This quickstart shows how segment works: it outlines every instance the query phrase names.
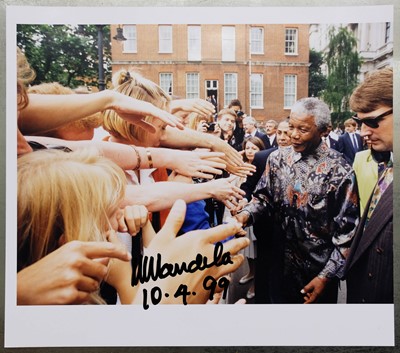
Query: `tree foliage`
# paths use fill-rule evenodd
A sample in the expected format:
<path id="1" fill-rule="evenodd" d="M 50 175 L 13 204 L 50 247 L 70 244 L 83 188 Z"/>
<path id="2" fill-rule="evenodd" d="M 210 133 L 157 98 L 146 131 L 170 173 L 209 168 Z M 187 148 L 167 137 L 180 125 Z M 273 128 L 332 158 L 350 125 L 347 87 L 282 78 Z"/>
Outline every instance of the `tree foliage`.
<path id="1" fill-rule="evenodd" d="M 329 33 L 330 39 L 328 49 L 325 58 L 328 67 L 327 86 L 323 96 L 324 100 L 329 104 L 332 111 L 337 113 L 338 119 L 342 116 L 346 116 L 349 109 L 349 99 L 351 94 L 358 82 L 358 75 L 360 71 L 361 63 L 361 59 L 357 51 L 357 42 L 353 34 L 342 26 L 337 32 L 332 27 Z"/>
<path id="2" fill-rule="evenodd" d="M 324 63 L 323 53 L 311 49 L 309 56 L 310 65 L 309 70 L 309 91 L 308 95 L 311 97 L 319 97 L 325 89 L 327 84 L 327 78 L 322 74 L 321 68 Z"/>
<path id="3" fill-rule="evenodd" d="M 33 84 L 37 84 L 45 82 L 58 82 L 65 86 L 73 88 L 82 85 L 97 85 L 98 77 L 98 29 L 96 25 L 75 26 L 65 25 L 17 25 L 17 44 L 24 52 L 31 66 L 36 72 L 36 77 Z M 105 72 L 106 82 L 110 72 L 110 62 L 111 58 L 110 49 L 110 31 L 109 26 L 104 26 L 103 31 L 104 35 L 103 48 L 104 74 Z"/>

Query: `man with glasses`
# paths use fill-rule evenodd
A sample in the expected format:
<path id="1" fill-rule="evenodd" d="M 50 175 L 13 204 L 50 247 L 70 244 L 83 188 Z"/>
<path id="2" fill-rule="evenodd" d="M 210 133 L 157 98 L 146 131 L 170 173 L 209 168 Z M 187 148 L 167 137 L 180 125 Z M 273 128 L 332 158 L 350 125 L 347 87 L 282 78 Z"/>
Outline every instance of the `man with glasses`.
<path id="1" fill-rule="evenodd" d="M 317 98 L 303 98 L 295 103 L 290 113 L 288 134 L 292 145 L 273 152 L 269 155 L 264 173 L 250 202 L 235 217 L 243 225 L 255 223 L 260 220 L 273 222 L 274 227 L 264 228 L 264 237 L 269 240 L 273 236 L 272 245 L 275 258 L 273 272 L 270 278 L 270 297 L 272 303 L 337 303 L 338 281 L 343 274 L 345 260 L 359 219 L 358 196 L 354 172 L 346 160 L 336 151 L 328 147 L 321 139 L 331 122 L 329 106 Z"/>
<path id="2" fill-rule="evenodd" d="M 370 74 L 355 90 L 350 99 L 350 108 L 358 114 L 354 118 L 361 128 L 361 135 L 370 141 L 372 150 L 383 154 L 390 151 L 390 160 L 386 163 L 385 167 L 378 177 L 378 181 L 368 203 L 356 232 L 346 264 L 345 273 L 347 284 L 347 303 L 393 303 L 393 166 L 392 162 L 393 140 L 393 68 L 384 68 Z"/>

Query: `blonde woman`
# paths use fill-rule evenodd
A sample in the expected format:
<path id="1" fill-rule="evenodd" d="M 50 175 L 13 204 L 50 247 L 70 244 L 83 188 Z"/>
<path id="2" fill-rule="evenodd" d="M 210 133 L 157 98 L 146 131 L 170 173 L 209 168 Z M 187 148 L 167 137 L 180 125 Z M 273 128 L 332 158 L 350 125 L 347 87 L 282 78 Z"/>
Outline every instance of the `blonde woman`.
<path id="1" fill-rule="evenodd" d="M 151 123 L 158 127 L 157 131 L 153 134 L 149 134 L 139 127 L 131 124 L 120 118 L 116 112 L 112 111 L 105 111 L 103 120 L 104 129 L 110 133 L 110 141 L 126 144 L 145 147 L 155 147 L 160 145 L 164 139 L 168 138 L 168 130 L 164 124 L 160 122 L 153 122 L 154 118 L 148 115 L 144 120 L 147 123 Z M 210 197 L 217 198 L 231 207 L 235 202 L 236 199 L 240 199 L 242 193 L 239 188 L 233 185 L 226 179 L 214 180 L 206 184 L 196 184 L 196 185 L 177 183 L 169 183 L 165 184 L 165 193 L 159 194 L 158 199 L 166 198 L 169 199 L 170 195 L 174 195 L 174 199 L 181 198 L 187 202 L 210 198 Z M 157 85 L 151 81 L 134 72 L 119 71 L 114 78 L 114 83 L 118 85 L 115 89 L 119 92 L 137 99 L 146 101 L 156 106 L 161 109 L 170 109 L 171 97 Z M 136 183 L 142 180 L 130 172 L 130 176 Z M 198 133 L 202 136 L 206 134 Z"/>
<path id="2" fill-rule="evenodd" d="M 27 135 L 55 129 L 61 126 L 91 115 L 104 110 L 109 109 L 116 111 L 120 117 L 140 126 L 151 133 L 157 129 L 152 125 L 142 121 L 143 116 L 150 115 L 168 125 L 184 129 L 178 118 L 164 110 L 159 109 L 148 103 L 133 99 L 117 92 L 109 90 L 91 94 L 58 95 L 48 94 L 28 94 L 26 91 L 26 85 L 34 79 L 35 74 L 22 51 L 17 46 L 17 92 L 18 126 L 18 141 L 21 146 L 20 154 L 31 151 L 28 145 L 22 146 L 23 142 L 23 135 Z"/>
<path id="3" fill-rule="evenodd" d="M 97 156 L 88 150 L 68 153 L 56 150 L 44 150 L 24 155 L 18 161 L 18 271 L 28 268 L 55 251 L 64 244 L 76 241 L 94 242 L 117 241 L 113 231 L 117 230 L 121 222 L 122 215 L 120 209 L 123 201 L 126 183 L 124 174 L 120 168 L 111 161 Z M 205 234 L 198 232 L 181 240 L 174 235 L 184 214 L 184 203 L 180 201 L 174 207 L 161 236 L 157 236 L 152 240 L 146 239 L 150 253 L 159 252 L 166 261 L 182 262 L 195 259 L 197 253 L 209 256 L 214 247 L 212 242 L 217 241 L 228 232 L 239 231 L 240 224 L 221 227 Z M 190 299 L 198 303 L 204 303 L 208 299 L 206 290 L 201 287 L 203 279 L 208 275 L 219 277 L 237 268 L 243 259 L 239 256 L 232 259 L 228 266 L 211 266 L 205 271 L 198 271 L 194 273 L 184 273 L 176 278 L 164 279 L 160 283 L 156 280 L 143 284 L 143 287 L 157 285 L 166 290 L 176 290 L 177 280 L 181 283 L 191 283 L 199 295 Z M 141 303 L 143 293 L 137 293 L 141 285 L 131 287 L 130 277 L 132 273 L 129 263 L 113 259 L 106 280 L 116 287 L 123 303 Z M 102 303 L 97 294 L 99 281 L 87 279 L 79 284 L 81 291 L 91 293 L 86 303 Z M 236 239 L 225 248 L 234 255 L 248 243 L 243 239 Z M 141 209 L 136 220 L 137 224 L 148 226 L 147 215 Z M 164 298 L 162 302 L 179 302 L 177 298 Z"/>

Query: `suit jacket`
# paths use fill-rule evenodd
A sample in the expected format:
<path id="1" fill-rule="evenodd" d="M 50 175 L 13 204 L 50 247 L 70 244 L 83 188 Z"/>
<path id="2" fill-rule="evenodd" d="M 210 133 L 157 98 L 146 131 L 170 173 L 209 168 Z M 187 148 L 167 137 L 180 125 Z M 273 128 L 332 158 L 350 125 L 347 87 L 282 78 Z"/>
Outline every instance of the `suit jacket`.
<path id="1" fill-rule="evenodd" d="M 277 140 L 277 136 L 275 135 L 274 139 L 272 143 L 272 145 L 269 141 L 269 137 L 268 140 L 269 146 L 270 148 L 275 147 L 277 148 L 278 146 Z"/>
<path id="2" fill-rule="evenodd" d="M 273 275 L 280 272 L 276 268 L 280 265 L 279 258 L 283 259 L 279 252 L 272 246 L 274 242 L 276 243 L 273 230 L 274 224 L 271 219 L 266 218 L 254 223 L 253 228 L 254 234 L 257 239 L 256 245 L 257 249 L 257 256 L 255 260 L 255 264 L 256 268 L 254 281 L 255 287 L 255 298 L 254 300 L 256 304 L 268 304 L 273 302 L 270 290 L 271 282 Z M 241 185 L 241 189 L 245 191 L 247 200 L 251 200 L 254 191 L 261 177 L 265 170 L 267 160 L 270 153 L 278 149 L 274 147 L 269 149 L 257 152 L 252 163 L 257 168 L 253 175 L 247 177 L 246 181 Z M 268 236 L 265 236 L 265 229 L 269 229 Z"/>
<path id="3" fill-rule="evenodd" d="M 330 136 L 328 135 L 329 142 L 330 146 L 329 147 L 333 149 L 337 150 L 338 146 L 338 140 L 336 140 Z"/>
<path id="4" fill-rule="evenodd" d="M 345 134 L 339 136 L 339 137 L 336 150 L 343 154 L 343 157 L 352 165 L 354 161 L 355 155 L 359 151 L 363 150 L 363 143 L 362 139 L 360 135 L 356 133 L 355 135 L 357 139 L 358 147 L 355 151 L 349 133 L 346 132 Z"/>
<path id="5" fill-rule="evenodd" d="M 267 135 L 257 130 L 255 134 L 255 138 L 256 137 L 260 138 L 263 142 L 265 147 L 265 149 L 269 149 L 270 147 L 270 145 L 269 140 Z"/>
<path id="6" fill-rule="evenodd" d="M 365 222 L 370 201 L 369 201 L 360 223 L 358 227 L 351 246 L 350 253 L 346 261 L 345 271 L 345 275 L 347 282 L 347 303 L 393 303 L 393 182 L 386 190 L 381 197 L 364 231 Z"/>
<path id="7" fill-rule="evenodd" d="M 267 159 L 271 152 L 272 152 L 278 148 L 273 147 L 268 149 L 262 150 L 256 153 L 253 160 L 252 164 L 256 167 L 256 171 L 252 175 L 247 177 L 245 182 L 241 185 L 241 189 L 246 192 L 245 198 L 250 201 L 252 197 L 252 193 L 253 193 L 265 169 Z"/>

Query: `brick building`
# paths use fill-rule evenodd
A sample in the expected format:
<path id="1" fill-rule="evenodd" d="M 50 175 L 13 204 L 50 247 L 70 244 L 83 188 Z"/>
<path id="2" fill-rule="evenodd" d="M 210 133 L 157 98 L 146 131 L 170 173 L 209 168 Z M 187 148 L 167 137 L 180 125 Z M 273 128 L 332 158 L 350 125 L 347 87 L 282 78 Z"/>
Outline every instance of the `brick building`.
<path id="1" fill-rule="evenodd" d="M 119 43 L 113 41 L 112 52 L 112 69 L 113 73 L 123 68 L 134 68 L 147 78 L 157 83 L 172 95 L 185 98 L 206 98 L 212 95 L 216 97 L 219 110 L 227 106 L 232 99 L 239 98 L 243 106 L 244 112 L 260 121 L 271 118 L 281 120 L 288 115 L 292 104 L 298 99 L 308 95 L 309 49 L 309 25 L 302 24 L 268 25 L 220 25 L 216 24 L 198 25 L 172 25 L 124 24 L 123 33 L 127 40 Z M 116 34 L 116 26 L 111 26 L 111 38 Z"/>

